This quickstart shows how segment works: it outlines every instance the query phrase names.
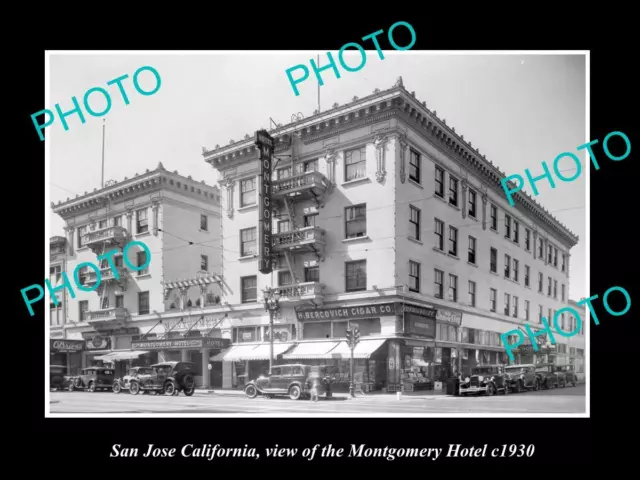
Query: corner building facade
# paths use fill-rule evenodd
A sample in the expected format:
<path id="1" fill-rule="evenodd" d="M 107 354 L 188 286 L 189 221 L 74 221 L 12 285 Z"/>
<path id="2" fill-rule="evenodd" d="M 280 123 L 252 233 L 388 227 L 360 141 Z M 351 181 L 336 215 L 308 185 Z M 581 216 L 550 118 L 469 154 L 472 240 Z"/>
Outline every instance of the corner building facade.
<path id="1" fill-rule="evenodd" d="M 301 363 L 333 366 L 338 382 L 348 386 L 349 349 L 344 338 L 349 321 L 360 329 L 360 341 L 354 351 L 356 378 L 368 389 L 430 388 L 451 375 L 469 372 L 474 365 L 509 362 L 499 335 L 510 330 L 541 326 L 541 319 L 568 305 L 570 250 L 579 239 L 528 196 L 519 192 L 516 207 L 509 206 L 499 181 L 505 176 L 403 87 L 401 78 L 395 86 L 343 105 L 271 131 L 276 143 L 272 175 L 273 272 L 265 275 L 258 272 L 258 153 L 253 136 L 204 153 L 204 159 L 220 172 L 222 192 L 221 232 L 223 239 L 221 264 L 225 285 L 222 298 L 228 303 L 226 325 L 232 332 L 232 346 L 211 359 L 223 364 L 223 387 L 241 387 L 246 379 L 255 379 L 269 364 L 269 316 L 262 303 L 264 288 L 278 288 L 281 298 L 274 329 L 276 363 Z M 549 346 L 542 334 L 537 339 L 541 349 L 534 353 L 528 344 L 515 352 L 518 363 L 557 362 L 565 338 L 556 334 L 557 346 Z"/>

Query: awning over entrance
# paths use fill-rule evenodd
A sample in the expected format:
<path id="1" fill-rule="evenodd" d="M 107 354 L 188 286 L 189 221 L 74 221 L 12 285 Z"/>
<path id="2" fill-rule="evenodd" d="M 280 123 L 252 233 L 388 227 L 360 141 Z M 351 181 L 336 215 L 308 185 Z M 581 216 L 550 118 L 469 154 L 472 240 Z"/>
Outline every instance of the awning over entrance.
<path id="1" fill-rule="evenodd" d="M 115 352 L 110 352 L 105 354 L 97 356 L 94 357 L 93 360 L 104 361 L 112 361 L 115 354 Z"/>
<path id="2" fill-rule="evenodd" d="M 354 349 L 354 359 L 367 359 L 386 342 L 386 339 L 375 339 L 371 340 L 361 340 Z M 349 359 L 351 354 L 348 343 L 343 341 L 333 350 L 330 353 L 332 358 L 336 358 Z"/>
<path id="3" fill-rule="evenodd" d="M 210 356 L 210 361 L 240 361 L 263 360 L 269 360 L 270 356 L 270 344 L 254 345 L 236 345 L 211 357 Z M 274 343 L 274 357 L 275 357 L 285 352 L 291 348 L 294 345 L 290 343 Z"/>
<path id="4" fill-rule="evenodd" d="M 118 352 L 112 352 L 99 356 L 94 357 L 94 360 L 104 361 L 111 362 L 116 361 L 136 359 L 141 355 L 148 353 L 148 351 L 122 351 Z"/>
<path id="5" fill-rule="evenodd" d="M 299 344 L 289 353 L 283 355 L 283 358 L 288 360 L 305 359 L 329 359 L 334 358 L 332 354 L 333 349 L 337 347 L 340 342 L 308 342 Z"/>

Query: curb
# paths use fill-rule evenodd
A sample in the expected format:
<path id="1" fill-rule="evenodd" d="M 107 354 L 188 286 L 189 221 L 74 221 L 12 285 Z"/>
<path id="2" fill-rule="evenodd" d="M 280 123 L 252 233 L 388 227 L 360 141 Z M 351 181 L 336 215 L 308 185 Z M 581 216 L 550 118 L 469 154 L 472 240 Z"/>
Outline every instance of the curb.
<path id="1" fill-rule="evenodd" d="M 352 400 L 366 399 L 371 400 L 377 400 L 385 402 L 411 401 L 414 400 L 439 400 L 441 399 L 456 398 L 448 395 L 443 395 L 419 396 L 415 395 L 407 396 L 403 395 L 400 401 L 395 395 L 366 395 L 364 396 L 359 396 Z M 244 396 L 244 391 L 232 391 L 196 390 L 195 395 L 204 396 L 216 396 L 239 397 Z M 348 395 L 335 395 L 334 393 L 332 399 L 337 400 L 349 400 Z M 324 399 L 327 400 L 332 400 L 330 399 Z"/>

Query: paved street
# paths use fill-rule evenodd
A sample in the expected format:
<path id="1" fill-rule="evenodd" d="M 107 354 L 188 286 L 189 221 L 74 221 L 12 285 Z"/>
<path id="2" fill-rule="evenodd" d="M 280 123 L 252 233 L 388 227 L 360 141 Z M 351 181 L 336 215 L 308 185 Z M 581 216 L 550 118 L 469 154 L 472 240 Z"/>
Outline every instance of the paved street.
<path id="1" fill-rule="evenodd" d="M 372 395 L 351 400 L 337 398 L 313 403 L 307 400 L 293 401 L 285 397 L 268 399 L 264 398 L 248 399 L 242 395 L 201 395 L 172 397 L 149 395 L 114 394 L 110 392 L 51 392 L 51 413 L 78 413 L 151 414 L 155 413 L 174 414 L 186 413 L 191 414 L 209 413 L 216 414 L 232 414 L 236 413 L 280 415 L 313 413 L 334 414 L 354 414 L 399 413 L 404 414 L 447 413 L 584 413 L 586 408 L 585 384 L 576 387 L 489 397 L 405 396 L 399 402 L 394 395 Z"/>

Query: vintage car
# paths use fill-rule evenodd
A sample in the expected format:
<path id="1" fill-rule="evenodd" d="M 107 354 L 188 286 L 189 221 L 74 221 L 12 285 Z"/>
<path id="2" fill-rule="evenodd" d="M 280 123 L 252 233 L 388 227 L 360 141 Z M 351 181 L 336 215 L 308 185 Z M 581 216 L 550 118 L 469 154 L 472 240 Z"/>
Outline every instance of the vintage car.
<path id="1" fill-rule="evenodd" d="M 539 380 L 536 374 L 536 366 L 532 364 L 524 364 L 520 365 L 510 365 L 505 367 L 505 371 L 510 375 L 510 390 L 516 393 L 529 389 L 539 390 L 540 386 Z"/>
<path id="2" fill-rule="evenodd" d="M 82 369 L 80 375 L 69 377 L 69 381 L 68 390 L 71 391 L 78 389 L 86 390 L 90 392 L 102 389 L 103 390 L 111 390 L 113 386 L 114 376 L 114 371 L 112 368 L 104 367 L 88 367 Z"/>
<path id="3" fill-rule="evenodd" d="M 288 395 L 291 399 L 296 400 L 303 398 L 310 398 L 310 391 L 313 385 L 315 384 L 319 396 L 327 392 L 327 379 L 325 379 L 322 369 L 313 368 L 309 365 L 297 364 L 291 364 L 289 365 L 282 365 L 272 366 L 268 374 L 262 375 L 255 380 L 251 380 L 244 388 L 245 395 L 249 398 L 255 398 L 259 395 L 265 396 L 282 395 Z"/>
<path id="4" fill-rule="evenodd" d="M 555 365 L 555 371 L 559 373 L 562 372 L 565 377 L 565 384 L 571 384 L 574 388 L 578 382 L 577 374 L 575 372 L 575 367 L 572 365 L 560 365 L 562 366 Z"/>
<path id="5" fill-rule="evenodd" d="M 538 378 L 539 383 L 542 388 L 549 389 L 552 387 L 559 388 L 560 385 L 566 386 L 566 380 L 565 375 L 561 372 L 555 372 L 556 365 L 547 363 L 545 364 L 536 364 L 536 374 Z"/>
<path id="6" fill-rule="evenodd" d="M 185 395 L 190 396 L 194 394 L 195 390 L 194 363 L 190 362 L 183 362 L 172 361 L 151 365 L 152 372 L 147 374 L 139 374 L 135 377 L 131 378 L 129 384 L 129 390 L 131 394 L 135 395 L 145 391 L 154 392 L 158 394 L 173 395 L 178 395 L 182 391 Z"/>
<path id="7" fill-rule="evenodd" d="M 502 392 L 508 394 L 510 381 L 509 376 L 505 371 L 504 365 L 483 365 L 472 368 L 471 376 L 460 380 L 459 392 L 461 396 L 465 396 L 469 394 L 473 394 L 484 393 L 490 396 Z"/>
<path id="8" fill-rule="evenodd" d="M 128 375 L 126 375 L 122 378 L 116 378 L 113 385 L 113 393 L 119 394 L 123 390 L 129 390 L 130 384 L 131 379 L 136 378 L 140 375 L 149 375 L 153 373 L 153 369 L 150 367 L 141 366 L 137 367 L 133 367 L 129 369 Z"/>
<path id="9" fill-rule="evenodd" d="M 66 367 L 59 365 L 50 365 L 50 389 L 63 390 L 67 386 L 68 388 L 68 380 L 65 376 Z"/>

